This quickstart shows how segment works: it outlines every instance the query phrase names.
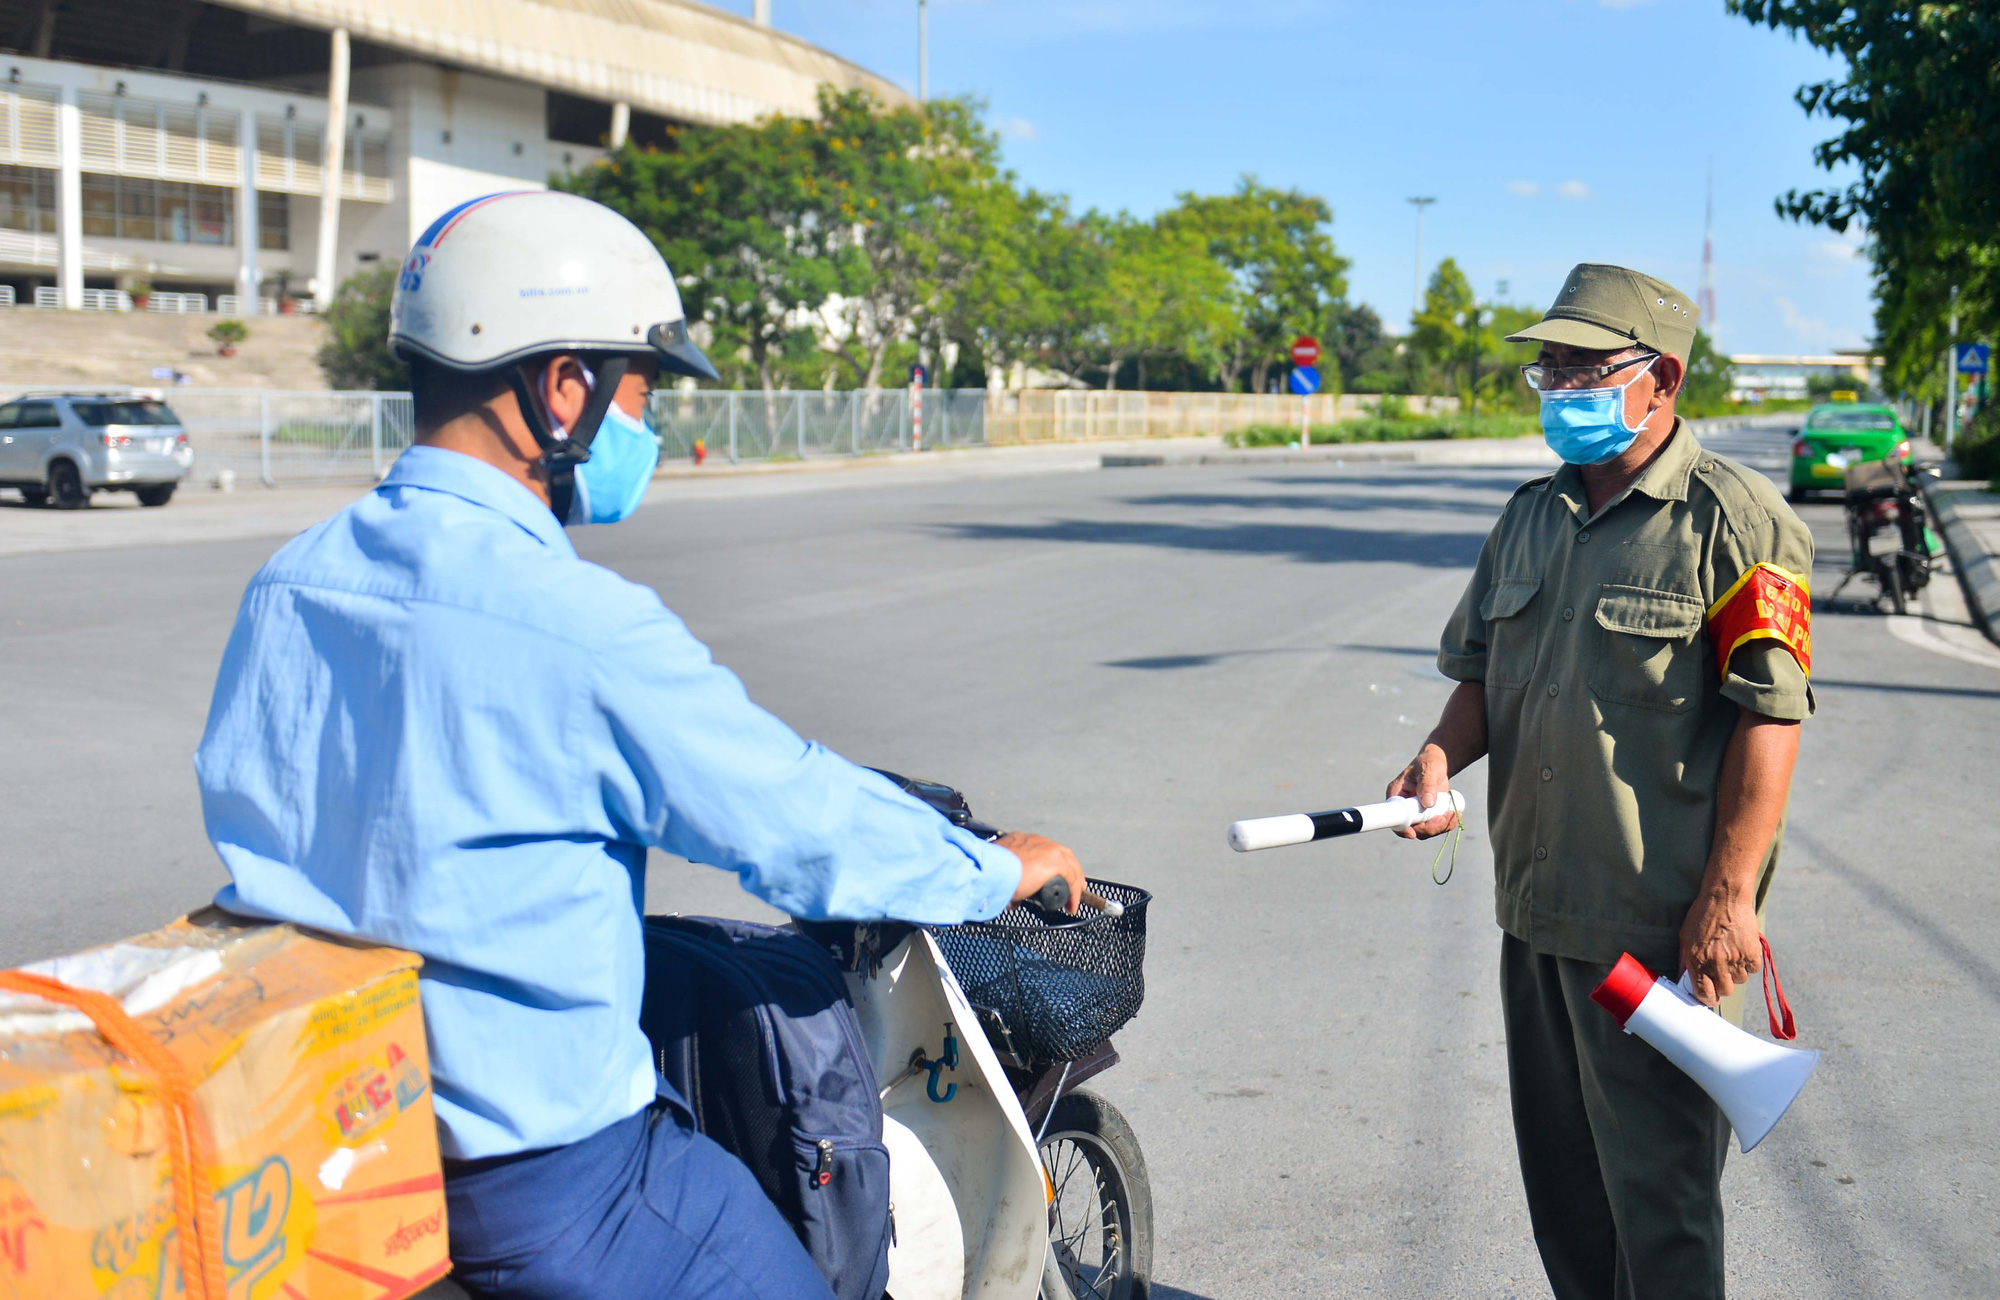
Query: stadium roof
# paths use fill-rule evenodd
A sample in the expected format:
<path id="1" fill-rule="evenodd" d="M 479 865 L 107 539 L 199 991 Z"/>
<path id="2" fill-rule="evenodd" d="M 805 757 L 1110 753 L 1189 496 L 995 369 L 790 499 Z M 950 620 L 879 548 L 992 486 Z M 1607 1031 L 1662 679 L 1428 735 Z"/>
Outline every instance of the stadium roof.
<path id="1" fill-rule="evenodd" d="M 429 59 L 530 82 L 593 99 L 618 101 L 677 120 L 716 123 L 750 120 L 772 112 L 811 113 L 822 82 L 844 89 L 864 88 L 892 105 L 910 102 L 910 96 L 894 84 L 803 40 L 691 0 L 216 0 L 228 8 L 319 30 L 346 28 L 351 36 Z"/>

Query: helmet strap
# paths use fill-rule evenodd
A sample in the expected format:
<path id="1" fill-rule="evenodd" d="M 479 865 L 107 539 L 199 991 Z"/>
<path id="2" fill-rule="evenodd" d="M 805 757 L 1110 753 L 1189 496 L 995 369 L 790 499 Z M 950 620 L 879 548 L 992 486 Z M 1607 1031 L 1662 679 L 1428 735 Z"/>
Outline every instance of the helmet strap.
<path id="1" fill-rule="evenodd" d="M 542 399 L 531 385 L 524 365 L 508 367 L 508 378 L 523 420 L 543 453 L 540 460 L 547 476 L 552 514 L 566 524 L 574 502 L 576 467 L 588 461 L 590 445 L 630 365 L 630 358 L 613 354 L 598 365 L 593 389 L 574 427 L 564 439 L 555 437 Z M 550 362 L 546 360 L 534 376 L 538 388 Z"/>

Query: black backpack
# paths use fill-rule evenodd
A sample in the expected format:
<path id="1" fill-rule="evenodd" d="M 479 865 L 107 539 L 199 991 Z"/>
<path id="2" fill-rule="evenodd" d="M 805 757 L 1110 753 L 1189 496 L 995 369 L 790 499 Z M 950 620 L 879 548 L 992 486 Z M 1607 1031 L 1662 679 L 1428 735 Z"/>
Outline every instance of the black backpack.
<path id="1" fill-rule="evenodd" d="M 891 1234 L 889 1170 L 878 1084 L 842 974 L 825 951 L 797 933 L 755 923 L 715 918 L 667 916 L 645 918 L 646 987 L 640 1022 L 653 1047 L 657 1068 L 689 1104 L 698 1129 L 742 1160 L 794 1229 L 840 1300 L 883 1300 Z"/>

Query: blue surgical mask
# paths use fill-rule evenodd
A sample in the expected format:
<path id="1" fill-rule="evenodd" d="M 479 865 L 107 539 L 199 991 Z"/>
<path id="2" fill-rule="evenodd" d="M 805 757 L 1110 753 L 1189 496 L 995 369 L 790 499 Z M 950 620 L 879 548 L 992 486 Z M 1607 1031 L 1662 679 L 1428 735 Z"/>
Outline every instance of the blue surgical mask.
<path id="1" fill-rule="evenodd" d="M 1645 421 L 1636 427 L 1626 424 L 1626 390 L 1652 366 L 1652 358 L 1623 384 L 1605 388 L 1541 390 L 1540 420 L 1547 443 L 1565 463 L 1581 465 L 1602 464 L 1627 450 L 1645 427 Z"/>
<path id="2" fill-rule="evenodd" d="M 643 422 L 628 414 L 614 402 L 608 406 L 590 446 L 590 458 L 574 470 L 574 496 L 567 524 L 613 524 L 630 516 L 642 502 L 659 459 L 659 443 Z"/>

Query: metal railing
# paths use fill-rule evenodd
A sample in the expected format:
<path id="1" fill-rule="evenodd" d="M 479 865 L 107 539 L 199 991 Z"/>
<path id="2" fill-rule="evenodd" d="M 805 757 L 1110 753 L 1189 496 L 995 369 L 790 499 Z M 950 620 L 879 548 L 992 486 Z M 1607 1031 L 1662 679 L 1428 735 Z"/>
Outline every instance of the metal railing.
<path id="1" fill-rule="evenodd" d="M 1390 396 L 1323 393 L 1304 398 L 1287 394 L 1244 394 L 1209 392 L 1103 391 L 1072 389 L 1029 389 L 994 391 L 987 396 L 986 440 L 993 444 L 1222 435 L 1260 425 L 1299 426 L 1303 417 L 1316 426 L 1370 416 L 1386 403 L 1403 405 L 1411 414 L 1455 413 L 1460 403 L 1456 397 Z"/>
<path id="2" fill-rule="evenodd" d="M 192 482 L 211 484 L 221 481 L 225 472 L 235 484 L 281 486 L 376 481 L 414 437 L 413 403 L 408 393 L 204 388 L 154 388 L 97 385 L 0 386 L 0 402 L 34 394 L 97 393 L 142 396 L 164 400 L 179 419 L 195 452 Z"/>
<path id="3" fill-rule="evenodd" d="M 401 450 L 412 443 L 414 431 L 413 405 L 409 394 L 389 392 L 332 392 L 179 388 L 161 394 L 181 420 L 195 450 L 195 476 L 211 483 L 222 470 L 231 470 L 238 482 L 259 482 L 272 486 L 378 480 Z"/>
<path id="4" fill-rule="evenodd" d="M 656 391 L 650 413 L 664 462 L 693 460 L 698 443 L 710 463 L 803 460 L 1059 440 L 1171 437 L 1226 432 L 1256 423 L 1296 422 L 1304 408 L 1296 397 L 1192 393 L 949 390 L 731 391 Z M 0 402 L 32 392 L 125 392 L 164 399 L 177 414 L 195 451 L 194 482 L 262 483 L 271 486 L 375 481 L 414 438 L 414 408 L 410 393 L 206 388 L 45 385 L 35 389 L 0 385 Z M 1312 399 L 1311 416 L 1316 425 L 1371 414 L 1381 398 L 1334 395 Z M 1389 398 L 1415 411 L 1456 409 L 1454 398 Z"/>
<path id="5" fill-rule="evenodd" d="M 205 294 L 156 291 L 148 295 L 144 310 L 152 312 L 178 314 L 206 314 L 210 311 L 208 298 Z"/>
<path id="6" fill-rule="evenodd" d="M 206 294 L 153 291 L 142 309 L 127 291 L 85 288 L 82 292 L 81 309 L 86 311 L 127 312 L 141 310 L 154 313 L 238 316 L 249 315 L 311 314 L 317 310 L 316 301 L 306 298 L 280 300 L 266 295 L 255 299 L 233 294 L 217 295 L 212 302 Z M 62 310 L 60 288 L 50 285 L 36 286 L 30 304 L 19 303 L 12 285 L 0 285 L 0 307 L 29 306 L 41 310 Z"/>
<path id="7" fill-rule="evenodd" d="M 698 441 L 710 457 L 726 461 L 789 460 L 985 445 L 987 393 L 984 389 L 940 390 L 883 389 L 832 391 L 659 391 L 653 397 L 652 416 L 665 459 L 692 459 Z"/>

